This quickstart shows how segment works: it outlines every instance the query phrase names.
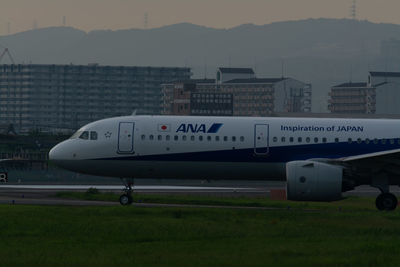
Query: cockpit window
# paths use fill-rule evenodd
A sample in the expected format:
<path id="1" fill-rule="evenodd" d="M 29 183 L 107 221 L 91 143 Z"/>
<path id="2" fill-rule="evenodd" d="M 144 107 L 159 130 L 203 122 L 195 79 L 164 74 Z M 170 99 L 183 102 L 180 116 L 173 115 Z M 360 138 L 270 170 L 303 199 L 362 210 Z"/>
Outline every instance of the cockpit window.
<path id="1" fill-rule="evenodd" d="M 88 140 L 89 138 L 89 132 L 88 131 L 84 131 L 84 133 L 83 131 L 79 137 L 79 139 L 81 139 Z"/>
<path id="2" fill-rule="evenodd" d="M 70 138 L 71 139 L 76 139 L 81 135 L 82 131 L 78 131 L 74 133 Z"/>
<path id="3" fill-rule="evenodd" d="M 98 139 L 98 135 L 96 131 L 91 131 L 90 134 L 90 140 L 97 140 Z"/>

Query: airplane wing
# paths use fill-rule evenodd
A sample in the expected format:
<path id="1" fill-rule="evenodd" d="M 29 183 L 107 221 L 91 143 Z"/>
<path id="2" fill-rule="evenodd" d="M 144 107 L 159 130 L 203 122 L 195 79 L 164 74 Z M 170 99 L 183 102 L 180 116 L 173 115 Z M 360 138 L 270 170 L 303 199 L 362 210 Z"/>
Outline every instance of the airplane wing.
<path id="1" fill-rule="evenodd" d="M 329 159 L 324 162 L 340 165 L 345 165 L 354 167 L 368 171 L 376 172 L 383 171 L 390 174 L 396 175 L 400 175 L 400 149 L 396 149 L 392 150 L 389 150 L 359 155 L 346 157 L 337 159 Z"/>

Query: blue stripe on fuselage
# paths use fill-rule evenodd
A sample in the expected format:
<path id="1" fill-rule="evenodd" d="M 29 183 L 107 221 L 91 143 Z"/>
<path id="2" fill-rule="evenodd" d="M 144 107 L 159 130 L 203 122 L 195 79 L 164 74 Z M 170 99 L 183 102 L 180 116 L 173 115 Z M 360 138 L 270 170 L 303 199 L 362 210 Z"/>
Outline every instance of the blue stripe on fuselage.
<path id="1" fill-rule="evenodd" d="M 400 148 L 400 146 L 397 142 L 394 144 L 380 144 L 366 143 L 359 144 L 355 142 L 350 144 L 346 142 L 340 143 L 313 144 L 271 147 L 270 146 L 268 155 L 261 156 L 254 154 L 254 148 L 244 149 L 236 149 L 217 151 L 193 152 L 186 153 L 166 154 L 139 156 L 131 156 L 107 158 L 101 158 L 96 160 L 123 160 L 166 161 L 195 161 L 218 162 L 286 162 L 297 160 L 305 160 L 315 158 L 331 158 L 331 159 L 365 154 L 389 150 Z"/>

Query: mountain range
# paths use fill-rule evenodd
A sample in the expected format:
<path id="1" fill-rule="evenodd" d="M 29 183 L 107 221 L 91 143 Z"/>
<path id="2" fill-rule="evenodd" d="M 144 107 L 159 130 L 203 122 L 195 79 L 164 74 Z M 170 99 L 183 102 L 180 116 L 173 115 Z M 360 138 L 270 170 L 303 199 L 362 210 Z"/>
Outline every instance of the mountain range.
<path id="1" fill-rule="evenodd" d="M 264 25 L 245 24 L 229 29 L 216 29 L 185 23 L 178 24 L 151 29 L 101 30 L 87 32 L 69 27 L 55 27 L 38 29 L 0 37 L 0 45 L 9 49 L 17 63 L 54 64 L 82 64 L 97 63 L 101 65 L 154 66 L 181 66 L 191 67 L 195 78 L 214 77 L 216 68 L 222 66 L 254 68 L 258 77 L 276 77 L 287 76 L 313 84 L 313 112 L 323 112 L 327 110 L 327 94 L 331 86 L 347 81 L 367 81 L 368 71 L 400 71 L 400 57 L 387 55 L 382 49 L 382 43 L 400 39 L 400 25 L 376 23 L 344 19 L 309 19 L 307 20 L 280 22 Z M 1 63 L 10 63 L 5 56 Z"/>

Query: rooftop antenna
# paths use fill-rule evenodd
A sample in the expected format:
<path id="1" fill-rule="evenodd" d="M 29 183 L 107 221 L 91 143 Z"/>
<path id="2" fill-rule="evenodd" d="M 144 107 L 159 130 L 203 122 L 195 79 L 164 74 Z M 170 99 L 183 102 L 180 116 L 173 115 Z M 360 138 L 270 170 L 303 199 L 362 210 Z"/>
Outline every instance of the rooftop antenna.
<path id="1" fill-rule="evenodd" d="M 144 15 L 144 29 L 147 29 L 148 27 L 148 15 L 147 11 Z"/>
<path id="2" fill-rule="evenodd" d="M 38 24 L 36 18 L 33 22 L 32 29 L 35 30 L 38 28 Z"/>
<path id="3" fill-rule="evenodd" d="M 62 21 L 62 26 L 64 26 L 65 28 L 66 24 L 66 16 L 63 16 Z"/>
<path id="4" fill-rule="evenodd" d="M 9 21 L 7 24 L 7 34 L 10 35 L 11 33 L 11 25 Z"/>
<path id="5" fill-rule="evenodd" d="M 350 77 L 349 82 L 351 85 L 352 81 L 352 65 L 350 65 L 350 75 L 349 79 Z"/>
<path id="6" fill-rule="evenodd" d="M 356 20 L 357 10 L 356 0 L 352 0 L 352 4 L 350 8 L 350 16 L 352 20 Z"/>
<path id="7" fill-rule="evenodd" d="M 253 59 L 254 59 L 254 71 L 257 75 L 257 61 L 255 55 Z"/>
<path id="8" fill-rule="evenodd" d="M 284 78 L 284 60 L 282 57 L 281 64 L 281 77 Z"/>
<path id="9" fill-rule="evenodd" d="M 207 59 L 205 56 L 204 61 L 204 79 L 207 79 Z"/>

